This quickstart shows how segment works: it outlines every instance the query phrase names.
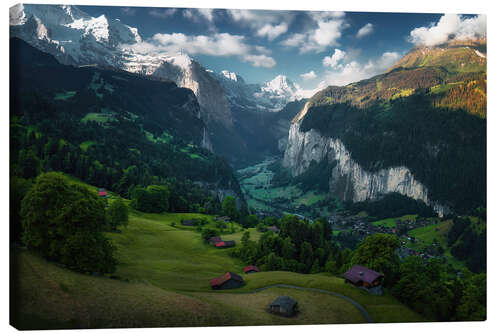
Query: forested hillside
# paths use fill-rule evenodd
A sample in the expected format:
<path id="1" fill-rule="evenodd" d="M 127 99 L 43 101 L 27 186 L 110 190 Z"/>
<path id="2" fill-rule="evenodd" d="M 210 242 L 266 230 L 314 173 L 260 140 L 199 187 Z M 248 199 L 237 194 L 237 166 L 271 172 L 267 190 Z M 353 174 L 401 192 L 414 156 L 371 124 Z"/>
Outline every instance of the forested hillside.
<path id="1" fill-rule="evenodd" d="M 101 69 L 92 66 L 83 68 L 61 65 L 51 56 L 38 51 L 15 37 L 11 42 L 11 148 L 11 169 L 14 175 L 26 178 L 32 178 L 42 171 L 63 171 L 96 186 L 106 188 L 129 198 L 135 186 L 145 186 L 155 183 L 168 183 L 183 193 L 178 194 L 189 199 L 184 210 L 189 210 L 189 205 L 197 204 L 220 191 L 229 191 L 242 198 L 239 186 L 228 164 L 203 147 L 205 126 L 199 116 L 199 106 L 191 90 L 177 87 L 174 83 L 155 80 L 121 71 Z M 194 186 L 193 182 L 204 183 L 204 189 Z M 193 191 L 201 191 L 204 195 L 191 195 Z"/>

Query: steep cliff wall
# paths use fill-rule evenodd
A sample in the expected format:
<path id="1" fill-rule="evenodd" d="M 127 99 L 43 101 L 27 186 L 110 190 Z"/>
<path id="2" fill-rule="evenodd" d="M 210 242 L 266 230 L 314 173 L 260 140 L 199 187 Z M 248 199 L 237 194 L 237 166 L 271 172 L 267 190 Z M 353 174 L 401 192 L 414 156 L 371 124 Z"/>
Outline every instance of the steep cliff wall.
<path id="1" fill-rule="evenodd" d="M 300 125 L 303 117 L 307 112 L 308 106 L 307 103 L 303 110 L 292 122 L 289 132 L 288 142 L 283 161 L 283 166 L 290 169 L 293 176 L 299 175 L 306 171 L 312 161 L 320 162 L 327 157 L 329 163 L 335 163 L 329 181 L 329 191 L 344 200 L 351 200 L 355 202 L 376 199 L 387 193 L 396 192 L 414 199 L 423 201 L 430 206 L 441 216 L 448 212 L 448 208 L 430 199 L 426 186 L 417 180 L 408 168 L 404 166 L 398 166 L 387 168 L 374 172 L 370 172 L 363 169 L 360 164 L 353 160 L 350 153 L 341 140 L 322 136 L 319 132 L 313 129 L 306 132 L 300 132 Z"/>

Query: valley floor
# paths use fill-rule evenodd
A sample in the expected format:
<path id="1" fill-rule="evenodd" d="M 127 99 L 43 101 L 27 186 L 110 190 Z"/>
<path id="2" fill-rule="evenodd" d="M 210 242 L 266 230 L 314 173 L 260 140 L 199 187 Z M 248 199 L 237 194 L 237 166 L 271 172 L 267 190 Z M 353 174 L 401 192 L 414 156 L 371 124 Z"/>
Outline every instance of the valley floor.
<path id="1" fill-rule="evenodd" d="M 327 216 L 326 208 L 317 204 L 326 199 L 327 194 L 314 191 L 302 191 L 297 185 L 279 186 L 274 186 L 270 183 L 275 173 L 269 168 L 275 163 L 282 158 L 279 156 L 273 156 L 259 163 L 237 171 L 237 176 L 249 208 L 257 211 L 270 213 L 275 212 L 278 214 L 298 214 L 311 217 Z"/>
<path id="2" fill-rule="evenodd" d="M 375 322 L 408 322 L 425 321 L 422 317 L 401 304 L 390 295 L 374 296 L 344 283 L 343 279 L 338 278 L 326 273 L 316 274 L 302 274 L 279 271 L 264 272 L 247 275 L 243 274 L 243 263 L 229 255 L 230 249 L 220 250 L 203 243 L 199 233 L 189 227 L 180 227 L 180 220 L 194 214 L 145 214 L 133 212 L 130 217 L 130 225 L 119 233 L 107 233 L 117 248 L 118 266 L 113 278 L 78 274 L 40 258 L 22 249 L 13 249 L 11 253 L 12 277 L 12 303 L 11 322 L 18 328 L 26 329 L 43 328 L 88 328 L 249 325 L 363 323 L 367 320 L 355 306 L 343 298 L 308 289 L 304 290 L 275 287 L 280 284 L 325 290 L 347 296 L 361 305 Z M 289 295 L 299 302 L 299 314 L 291 319 L 268 314 L 266 307 L 279 295 Z M 213 291 L 210 287 L 209 280 L 227 271 L 231 271 L 242 275 L 245 281 L 243 288 L 226 291 Z M 241 229 L 232 234 L 223 235 L 224 239 L 234 239 L 238 244 L 242 234 Z M 256 240 L 260 233 L 251 229 L 251 237 Z M 253 292 L 261 287 L 266 289 Z"/>

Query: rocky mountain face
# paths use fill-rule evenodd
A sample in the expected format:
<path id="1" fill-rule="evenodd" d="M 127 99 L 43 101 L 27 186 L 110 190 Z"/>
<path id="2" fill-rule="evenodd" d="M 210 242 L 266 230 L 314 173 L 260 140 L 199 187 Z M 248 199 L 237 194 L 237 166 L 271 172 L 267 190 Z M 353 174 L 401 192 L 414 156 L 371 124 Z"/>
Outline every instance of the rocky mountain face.
<path id="1" fill-rule="evenodd" d="M 341 200 L 357 202 L 377 199 L 386 194 L 395 192 L 424 202 L 430 206 L 441 216 L 449 212 L 449 208 L 430 199 L 426 186 L 417 180 L 408 168 L 404 166 L 391 167 L 372 172 L 366 170 L 352 158 L 351 154 L 341 140 L 323 136 L 317 131 L 313 129 L 306 132 L 300 132 L 300 119 L 292 123 L 289 132 L 288 142 L 283 161 L 283 166 L 291 169 L 293 176 L 298 176 L 307 170 L 312 161 L 320 162 L 327 159 L 330 164 L 334 164 L 329 181 L 329 191 Z"/>
<path id="2" fill-rule="evenodd" d="M 425 202 L 441 215 L 458 208 L 452 192 L 443 188 L 447 186 L 466 191 L 468 182 L 485 185 L 485 170 L 486 64 L 485 41 L 472 42 L 465 44 L 442 45 L 434 48 L 414 49 L 387 73 L 343 87 L 329 87 L 310 98 L 302 110 L 293 120 L 289 130 L 287 146 L 284 155 L 283 164 L 295 177 L 305 172 L 313 160 L 319 163 L 325 159 L 333 166 L 329 182 L 330 192 L 342 200 L 360 201 L 375 200 L 388 193 L 395 192 Z M 461 175 L 444 180 L 436 180 L 436 174 L 449 172 L 450 165 L 465 167 L 478 162 L 470 171 L 474 176 Z M 444 123 L 456 121 L 465 124 L 452 128 L 435 126 L 438 120 Z M 466 123 L 475 123 L 477 135 L 464 130 Z M 459 142 L 466 136 L 473 136 L 477 142 L 472 145 L 466 141 L 461 147 Z M 417 164 L 437 165 L 434 176 L 432 169 Z M 406 109 L 411 109 L 405 121 L 402 116 Z M 408 133 L 396 127 L 408 127 Z M 404 124 L 413 121 L 414 128 Z M 467 151 L 469 155 L 460 153 L 460 149 Z M 417 105 L 420 100 L 426 101 L 421 106 Z M 407 141 L 409 146 L 399 149 Z M 430 127 L 427 134 L 417 135 L 426 131 Z M 446 110 L 457 110 L 453 114 Z M 386 154 L 393 149 L 394 154 Z M 450 159 L 445 163 L 441 159 Z M 475 200 L 476 205 L 482 200 Z M 377 150 L 381 152 L 377 158 Z"/>

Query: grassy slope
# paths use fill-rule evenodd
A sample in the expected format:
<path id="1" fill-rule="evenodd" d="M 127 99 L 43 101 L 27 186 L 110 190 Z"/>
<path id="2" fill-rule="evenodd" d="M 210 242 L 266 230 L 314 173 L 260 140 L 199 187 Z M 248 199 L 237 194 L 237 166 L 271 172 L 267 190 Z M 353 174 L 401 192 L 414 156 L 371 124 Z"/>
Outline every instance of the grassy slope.
<path id="1" fill-rule="evenodd" d="M 266 272 L 245 276 L 246 285 L 242 289 L 214 292 L 210 289 L 208 280 L 229 270 L 241 274 L 244 264 L 228 255 L 229 249 L 215 249 L 203 243 L 199 233 L 185 228 L 172 227 L 169 223 L 188 217 L 193 214 L 141 214 L 132 212 L 129 226 L 120 233 L 107 233 L 117 248 L 117 257 L 120 262 L 115 275 L 128 282 L 77 274 L 57 266 L 24 251 L 16 252 L 14 261 L 19 264 L 18 273 L 22 278 L 15 291 L 21 311 L 20 319 L 25 328 L 36 327 L 108 327 L 236 325 L 336 323 L 365 322 L 359 313 L 348 303 L 338 298 L 313 292 L 273 288 L 257 293 L 244 294 L 253 289 L 278 283 L 325 289 L 341 293 L 352 298 L 364 306 L 376 322 L 394 322 L 423 321 L 421 317 L 388 295 L 380 297 L 373 296 L 344 283 L 342 279 L 326 274 L 307 275 L 288 272 Z M 298 299 L 301 313 L 298 317 L 289 319 L 269 315 L 265 310 L 266 305 L 277 296 L 285 294 Z M 223 237 L 239 241 L 242 232 Z M 251 229 L 251 237 L 257 240 L 259 233 Z"/>
<path id="2" fill-rule="evenodd" d="M 372 224 L 378 226 L 390 227 L 395 228 L 396 226 L 396 220 L 402 221 L 415 220 L 417 216 L 418 215 L 404 215 L 404 216 L 392 218 L 388 218 L 381 220 L 373 222 Z"/>

